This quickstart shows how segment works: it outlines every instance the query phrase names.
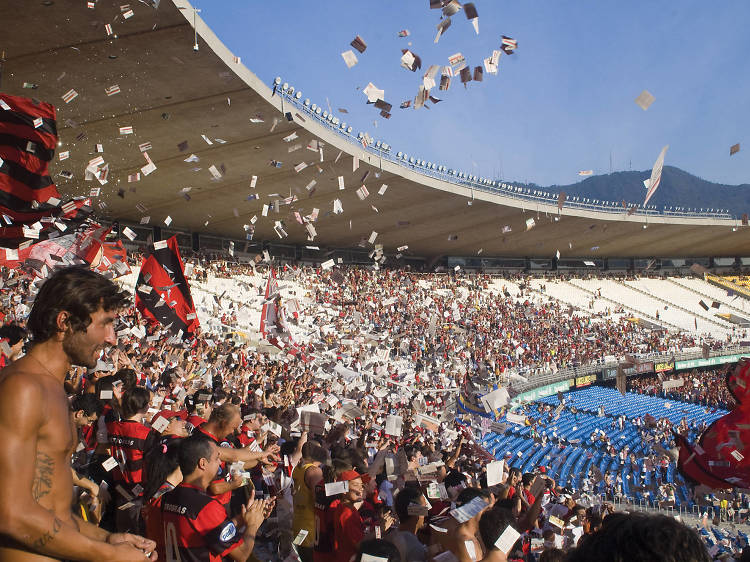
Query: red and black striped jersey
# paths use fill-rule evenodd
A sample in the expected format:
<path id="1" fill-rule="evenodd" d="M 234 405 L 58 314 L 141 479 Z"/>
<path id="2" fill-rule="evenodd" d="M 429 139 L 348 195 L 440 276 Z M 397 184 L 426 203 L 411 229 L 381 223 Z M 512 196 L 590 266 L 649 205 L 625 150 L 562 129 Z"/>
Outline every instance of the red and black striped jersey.
<path id="1" fill-rule="evenodd" d="M 154 445 L 159 435 L 150 428 L 139 422 L 128 420 L 107 423 L 107 429 L 111 446 L 111 454 L 118 462 L 120 466 L 114 470 L 114 478 L 116 482 L 122 482 L 129 485 L 141 484 L 143 477 L 143 471 L 144 453 Z"/>
<path id="2" fill-rule="evenodd" d="M 162 496 L 175 488 L 171 483 L 165 481 L 157 491 L 144 505 L 142 509 L 142 515 L 145 525 L 145 536 L 156 543 L 156 551 L 158 555 L 157 560 L 167 561 L 165 550 L 161 506 Z"/>
<path id="3" fill-rule="evenodd" d="M 314 517 L 315 523 L 314 553 L 316 560 L 328 560 L 334 551 L 334 526 L 333 513 L 340 500 L 337 496 L 326 496 L 323 482 L 316 485 L 315 492 Z"/>
<path id="4" fill-rule="evenodd" d="M 166 560 L 179 560 L 183 562 L 221 562 L 222 558 L 242 544 L 244 540 L 232 520 L 228 518 L 225 508 L 220 503 L 198 487 L 183 483 L 175 489 L 164 494 L 161 498 L 162 519 Z"/>

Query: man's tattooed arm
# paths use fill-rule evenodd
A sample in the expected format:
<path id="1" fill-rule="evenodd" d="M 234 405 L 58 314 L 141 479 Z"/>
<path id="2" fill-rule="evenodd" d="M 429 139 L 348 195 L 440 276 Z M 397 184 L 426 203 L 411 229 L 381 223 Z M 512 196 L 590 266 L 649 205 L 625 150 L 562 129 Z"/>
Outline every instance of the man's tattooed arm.
<path id="1" fill-rule="evenodd" d="M 32 484 L 32 493 L 34 500 L 38 502 L 42 498 L 50 493 L 52 486 L 52 478 L 54 471 L 54 466 L 55 462 L 51 456 L 43 452 L 37 452 L 35 466 L 35 472 Z"/>
<path id="2" fill-rule="evenodd" d="M 53 526 L 51 531 L 44 533 L 40 538 L 33 542 L 31 546 L 35 549 L 39 549 L 43 548 L 52 541 L 62 528 L 63 524 L 59 518 L 55 517 L 53 522 Z"/>

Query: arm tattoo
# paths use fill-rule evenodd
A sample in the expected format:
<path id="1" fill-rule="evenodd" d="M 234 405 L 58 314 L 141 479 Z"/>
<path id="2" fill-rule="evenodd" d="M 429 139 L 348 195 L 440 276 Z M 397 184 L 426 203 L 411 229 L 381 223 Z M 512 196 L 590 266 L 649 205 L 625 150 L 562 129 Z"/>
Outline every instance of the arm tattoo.
<path id="1" fill-rule="evenodd" d="M 54 470 L 54 460 L 48 454 L 41 452 L 37 452 L 35 467 L 35 474 L 32 483 L 32 493 L 34 500 L 38 502 L 42 498 L 50 493 L 52 486 L 52 477 Z"/>
<path id="2" fill-rule="evenodd" d="M 31 544 L 32 548 L 36 549 L 40 549 L 44 547 L 56 537 L 62 527 L 63 523 L 59 518 L 55 517 L 53 522 L 53 526 L 51 532 L 46 532 L 38 539 Z"/>

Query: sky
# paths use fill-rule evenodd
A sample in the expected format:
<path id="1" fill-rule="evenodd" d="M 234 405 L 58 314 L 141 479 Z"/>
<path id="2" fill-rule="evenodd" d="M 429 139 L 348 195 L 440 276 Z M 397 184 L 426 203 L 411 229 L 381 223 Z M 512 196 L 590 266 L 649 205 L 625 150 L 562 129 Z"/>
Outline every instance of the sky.
<path id="1" fill-rule="evenodd" d="M 452 25 L 435 45 L 434 39 L 442 12 L 429 9 L 429 0 L 324 0 L 320 2 L 297 0 L 192 0 L 216 35 L 268 86 L 277 75 L 324 109 L 329 102 L 336 115 L 354 128 L 391 145 L 392 150 L 488 178 L 562 186 L 582 180 L 577 171 L 590 169 L 597 173 L 627 170 L 650 170 L 663 146 L 670 145 L 664 164 L 676 166 L 705 179 L 723 184 L 750 184 L 750 11 L 748 0 L 713 2 L 689 0 L 515 0 L 476 0 L 480 32 L 478 36 L 462 11 L 452 16 Z M 447 65 L 449 56 L 460 51 L 474 68 L 500 46 L 502 34 L 519 41 L 515 54 L 501 56 L 498 75 L 484 74 L 484 80 L 463 86 L 455 76 L 448 91 L 430 91 L 443 101 L 427 109 L 399 109 L 400 102 L 415 98 L 424 73 L 431 64 Z M 385 100 L 393 105 L 391 119 L 383 119 L 361 91 L 370 81 L 385 92 Z M 357 65 L 348 70 L 341 55 L 357 34 L 368 44 Z M 413 73 L 400 66 L 401 50 L 408 48 L 422 58 L 422 69 Z M 646 112 L 633 101 L 646 88 L 656 99 Z M 739 142 L 741 151 L 730 157 L 729 148 Z M 410 30 L 408 38 L 397 37 L 402 29 Z"/>

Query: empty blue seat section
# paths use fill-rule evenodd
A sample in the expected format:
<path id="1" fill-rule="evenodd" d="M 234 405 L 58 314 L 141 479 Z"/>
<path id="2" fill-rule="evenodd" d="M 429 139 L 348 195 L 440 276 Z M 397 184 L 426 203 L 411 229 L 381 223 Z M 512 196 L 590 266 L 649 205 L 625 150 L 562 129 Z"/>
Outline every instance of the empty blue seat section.
<path id="1" fill-rule="evenodd" d="M 658 461 L 661 456 L 657 449 L 667 450 L 675 444 L 635 420 L 643 420 L 647 414 L 658 420 L 665 418 L 677 426 L 684 418 L 689 428 L 689 442 L 697 439 L 700 429 L 724 415 L 726 411 L 644 395 L 627 393 L 624 397 L 615 389 L 593 386 L 564 393 L 564 407 L 555 413 L 560 403 L 556 394 L 519 407 L 515 412 L 526 415 L 527 422 L 523 424 L 509 423 L 504 417 L 497 421 L 507 425 L 503 433 L 487 432 L 482 439 L 483 446 L 497 458 L 506 460 L 507 465 L 528 473 L 544 466 L 547 474 L 559 484 L 579 491 L 590 477 L 587 488 L 592 493 L 607 493 L 604 477 L 609 473 L 613 483 L 620 479 L 623 495 L 637 501 L 659 500 L 658 485 L 668 483 L 674 487 L 676 504 L 693 504 L 687 486 L 671 460 L 663 473 L 659 462 L 645 464 L 644 459 L 649 456 Z M 602 405 L 604 415 L 599 415 Z M 620 416 L 624 419 L 620 428 Z"/>

